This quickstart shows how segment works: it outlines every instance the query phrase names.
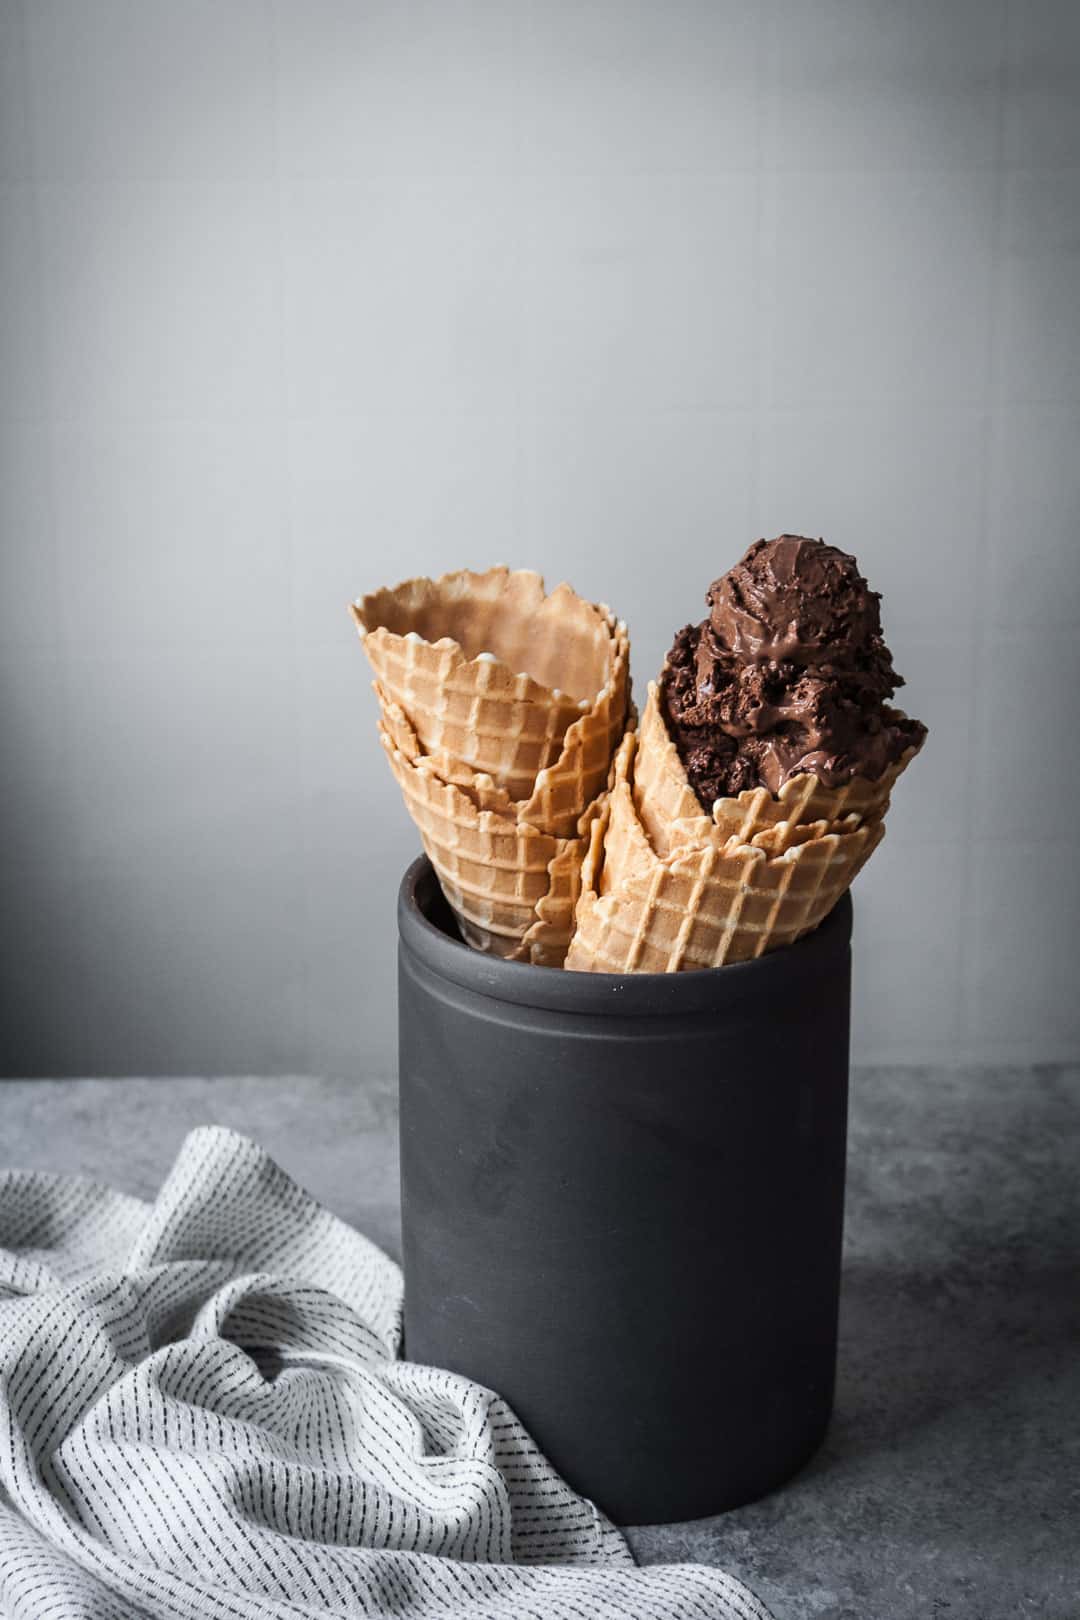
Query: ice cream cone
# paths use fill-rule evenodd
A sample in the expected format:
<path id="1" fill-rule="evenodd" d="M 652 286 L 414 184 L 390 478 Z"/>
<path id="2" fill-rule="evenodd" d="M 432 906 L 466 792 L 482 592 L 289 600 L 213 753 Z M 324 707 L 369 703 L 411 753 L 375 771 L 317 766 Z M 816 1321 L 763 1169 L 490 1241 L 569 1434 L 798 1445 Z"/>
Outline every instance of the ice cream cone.
<path id="1" fill-rule="evenodd" d="M 530 797 L 516 806 L 519 819 L 559 837 L 572 837 L 583 814 L 607 785 L 613 755 L 631 719 L 628 635 L 621 621 L 612 628 L 610 672 L 592 707 L 571 723 L 565 734 L 557 759 L 538 773 Z"/>
<path id="2" fill-rule="evenodd" d="M 517 806 L 504 788 L 497 786 L 489 775 L 473 771 L 443 749 L 428 753 L 424 751 L 406 714 L 374 681 L 373 686 L 379 705 L 379 716 L 381 728 L 411 765 L 419 765 L 422 761 L 428 773 L 444 783 L 455 787 L 472 800 L 478 810 L 489 810 L 513 820 L 519 819 Z"/>
<path id="3" fill-rule="evenodd" d="M 362 598 L 351 607 L 382 696 L 399 706 L 408 718 L 423 752 L 487 777 L 523 807 L 524 820 L 566 837 L 587 804 L 604 785 L 612 749 L 625 719 L 629 680 L 626 634 L 607 611 L 584 601 L 565 584 L 546 595 L 540 575 L 497 567 L 479 575 L 464 571 L 433 580 L 418 579 Z"/>
<path id="4" fill-rule="evenodd" d="M 410 760 L 382 724 L 379 733 L 395 777 L 467 943 L 485 952 L 544 965 L 561 966 L 571 934 L 586 838 L 557 839 L 513 818 L 479 806 L 466 790 L 439 779 L 426 759 Z"/>
<path id="5" fill-rule="evenodd" d="M 536 965 L 562 967 L 573 931 L 576 906 L 580 893 L 583 856 L 588 845 L 588 836 L 575 839 L 558 841 L 558 849 L 548 865 L 549 883 L 548 892 L 536 901 L 535 918 L 523 937 L 519 959 Z"/>
<path id="6" fill-rule="evenodd" d="M 885 833 L 880 818 L 841 832 L 820 831 L 821 824 L 802 828 L 802 841 L 789 843 L 782 853 L 726 838 L 703 817 L 677 820 L 674 847 L 665 855 L 657 852 L 638 814 L 631 785 L 624 775 L 612 789 L 584 862 L 575 932 L 564 964 L 571 970 L 599 972 L 667 972 L 714 967 L 749 959 L 795 940 L 818 925 L 836 903 Z M 765 838 L 775 841 L 773 829 L 763 829 Z"/>
<path id="7" fill-rule="evenodd" d="M 625 727 L 629 706 L 629 647 L 626 629 L 605 609 L 588 604 L 564 584 L 546 596 L 540 575 L 497 568 L 482 574 L 463 572 L 433 580 L 415 580 L 361 599 L 351 608 L 374 672 L 383 747 L 465 939 L 477 949 L 542 965 L 561 965 L 572 930 L 591 808 L 607 784 L 613 751 Z"/>
<path id="8" fill-rule="evenodd" d="M 538 774 L 529 798 L 515 802 L 508 791 L 488 773 L 475 770 L 447 749 L 424 750 L 409 716 L 376 680 L 374 684 L 384 727 L 410 760 L 425 759 L 437 776 L 468 794 L 480 808 L 495 810 L 557 837 L 574 837 L 580 817 L 606 785 L 613 752 L 627 724 L 629 645 L 624 629 L 616 631 L 611 676 L 598 694 L 595 708 L 578 716 L 565 733 L 557 760 Z"/>
<path id="9" fill-rule="evenodd" d="M 760 832 L 771 831 L 768 847 L 775 855 L 798 840 L 795 829 L 821 821 L 827 830 L 851 830 L 852 815 L 862 823 L 882 819 L 888 807 L 892 786 L 918 750 L 911 747 L 876 782 L 856 777 L 844 786 L 831 789 L 810 773 L 792 777 L 775 796 L 763 787 L 747 790 L 737 796 L 715 800 L 710 818 L 702 808 L 692 788 L 661 711 L 657 682 L 651 682 L 639 730 L 639 740 L 634 762 L 634 795 L 638 813 L 658 854 L 669 851 L 672 826 L 685 821 L 711 822 L 724 838 L 752 845 Z"/>

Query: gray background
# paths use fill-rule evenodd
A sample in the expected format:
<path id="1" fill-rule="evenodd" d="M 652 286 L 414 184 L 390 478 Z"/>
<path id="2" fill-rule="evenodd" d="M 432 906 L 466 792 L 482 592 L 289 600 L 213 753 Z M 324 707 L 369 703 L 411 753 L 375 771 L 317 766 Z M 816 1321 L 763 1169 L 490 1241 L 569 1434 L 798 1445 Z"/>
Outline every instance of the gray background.
<path id="1" fill-rule="evenodd" d="M 7 1072 L 341 1071 L 393 1060 L 393 891 L 417 840 L 377 749 L 366 665 L 344 612 L 349 596 L 410 573 L 506 559 L 610 601 L 629 621 L 641 688 L 678 625 L 702 615 L 704 587 L 760 533 L 810 531 L 853 550 L 885 600 L 886 632 L 932 739 L 896 795 L 886 843 L 859 882 L 855 1053 L 865 1061 L 1063 1060 L 1080 1050 L 1075 974 L 1076 634 L 1080 617 L 1080 5 L 983 0 L 744 3 L 362 3 L 358 0 L 0 0 L 0 469 L 3 791 L 0 861 Z"/>

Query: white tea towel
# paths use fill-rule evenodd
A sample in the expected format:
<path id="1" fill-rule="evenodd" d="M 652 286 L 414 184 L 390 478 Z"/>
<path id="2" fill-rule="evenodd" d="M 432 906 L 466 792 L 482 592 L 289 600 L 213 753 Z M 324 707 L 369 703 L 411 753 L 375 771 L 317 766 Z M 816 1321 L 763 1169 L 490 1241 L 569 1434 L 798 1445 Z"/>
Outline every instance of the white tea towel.
<path id="1" fill-rule="evenodd" d="M 248 1620 L 299 1616 L 529 1617 L 533 1619 L 768 1620 L 765 1610 L 739 1582 L 702 1565 L 636 1568 L 619 1533 L 555 1474 L 502 1400 L 459 1376 L 397 1360 L 402 1289 L 399 1269 L 371 1243 L 319 1206 L 254 1144 L 222 1128 L 193 1131 L 153 1206 L 88 1181 L 24 1172 L 0 1173 L 0 1614 L 13 1620 Z"/>

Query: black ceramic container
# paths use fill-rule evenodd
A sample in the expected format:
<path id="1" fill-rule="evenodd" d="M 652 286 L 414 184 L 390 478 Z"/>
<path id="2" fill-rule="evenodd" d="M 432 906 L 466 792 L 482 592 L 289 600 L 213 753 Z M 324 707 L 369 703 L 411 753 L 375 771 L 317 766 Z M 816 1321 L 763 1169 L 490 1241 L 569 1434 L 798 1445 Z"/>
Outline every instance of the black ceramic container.
<path id="1" fill-rule="evenodd" d="M 405 1283 L 405 1352 L 412 1360 L 449 1367 L 501 1393 L 566 1479 L 620 1523 L 672 1521 L 715 1513 L 752 1500 L 780 1484 L 806 1461 L 824 1437 L 833 1394 L 844 1188 L 852 904 L 846 896 L 813 936 L 755 962 L 690 974 L 613 976 L 570 973 L 494 960 L 461 944 L 429 863 L 420 859 L 404 876 L 399 903 L 401 1165 Z"/>

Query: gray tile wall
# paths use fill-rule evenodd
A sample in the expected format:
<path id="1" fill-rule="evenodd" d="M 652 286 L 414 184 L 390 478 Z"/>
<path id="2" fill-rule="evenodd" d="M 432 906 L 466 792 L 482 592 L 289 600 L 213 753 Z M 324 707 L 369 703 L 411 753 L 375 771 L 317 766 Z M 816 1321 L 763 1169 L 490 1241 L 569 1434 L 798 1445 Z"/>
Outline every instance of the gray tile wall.
<path id="1" fill-rule="evenodd" d="M 884 597 L 889 640 L 932 738 L 895 798 L 887 842 L 859 883 L 855 1048 L 862 1060 L 1060 1059 L 1080 1051 L 1074 936 L 1080 893 L 1074 849 L 1080 551 L 1080 7 L 1067 0 L 649 0 L 278 0 L 0 0 L 0 661 L 5 769 L 0 841 L 6 1067 L 10 1072 L 352 1070 L 393 1060 L 393 891 L 416 842 L 376 744 L 366 667 L 344 612 L 351 595 L 405 574 L 502 559 L 566 577 L 627 615 L 642 687 L 678 625 L 701 614 L 703 588 L 759 533 L 812 531 L 853 550 Z"/>

